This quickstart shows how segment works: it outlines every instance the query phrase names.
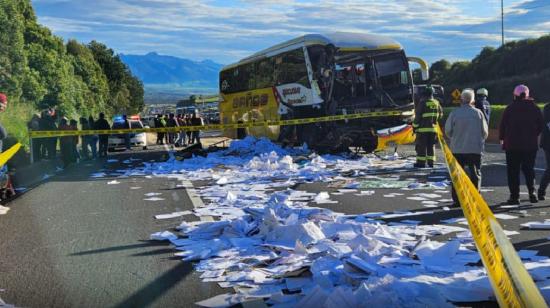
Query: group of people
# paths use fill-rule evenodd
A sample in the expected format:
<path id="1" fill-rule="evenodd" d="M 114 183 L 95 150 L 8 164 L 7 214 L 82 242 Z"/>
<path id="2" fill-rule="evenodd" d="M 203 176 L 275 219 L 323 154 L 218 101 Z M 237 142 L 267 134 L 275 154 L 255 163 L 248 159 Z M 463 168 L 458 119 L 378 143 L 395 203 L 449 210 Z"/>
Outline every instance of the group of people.
<path id="1" fill-rule="evenodd" d="M 38 161 L 43 159 L 50 160 L 56 158 L 57 145 L 59 140 L 61 159 L 65 167 L 80 160 L 94 159 L 107 156 L 108 142 L 108 135 L 85 135 L 80 137 L 74 136 L 36 138 L 32 139 L 32 152 L 34 161 Z M 81 117 L 78 121 L 62 117 L 58 120 L 54 109 L 48 109 L 39 114 L 34 114 L 28 124 L 29 130 L 40 131 L 74 131 L 79 130 L 78 124 L 82 130 L 108 130 L 112 127 L 105 118 L 104 113 L 100 113 L 97 121 L 91 116 L 87 118 Z M 81 150 L 77 149 L 80 138 Z"/>
<path id="2" fill-rule="evenodd" d="M 171 113 L 167 116 L 159 114 L 155 119 L 154 124 L 155 128 L 162 128 L 166 127 L 170 128 L 190 126 L 199 126 L 204 125 L 203 119 L 196 113 L 183 115 L 181 114 L 175 115 Z M 192 131 L 188 130 L 180 130 L 182 131 L 163 133 L 161 132 L 157 133 L 157 137 L 156 144 L 172 144 L 178 147 L 182 147 L 196 143 L 200 143 L 200 131 L 196 130 Z"/>
<path id="3" fill-rule="evenodd" d="M 545 105 L 543 113 L 535 103 L 527 86 L 518 84 L 513 91 L 513 101 L 504 110 L 499 127 L 499 139 L 506 156 L 507 177 L 510 196 L 506 203 L 510 205 L 520 205 L 520 172 L 524 175 L 530 203 L 535 203 L 546 198 L 546 190 L 550 183 L 550 104 Z M 491 109 L 487 89 L 480 89 L 475 93 L 473 89 L 464 89 L 461 94 L 461 106 L 452 111 L 445 122 L 445 134 L 450 140 L 450 148 L 457 161 L 463 168 L 474 185 L 479 190 L 481 183 L 481 175 L 482 155 L 489 132 L 488 125 L 491 115 Z M 433 98 L 433 91 L 428 87 L 425 94 L 425 98 L 419 103 L 416 109 L 416 117 L 413 127 L 417 135 L 417 161 L 414 167 L 432 167 L 435 161 L 434 148 L 437 139 L 436 127 L 443 114 L 441 106 L 438 101 Z M 544 150 L 547 164 L 547 168 L 541 180 L 538 192 L 535 187 L 535 175 L 534 166 L 539 147 Z M 459 205 L 456 193 L 453 188 L 452 195 L 455 207 Z"/>

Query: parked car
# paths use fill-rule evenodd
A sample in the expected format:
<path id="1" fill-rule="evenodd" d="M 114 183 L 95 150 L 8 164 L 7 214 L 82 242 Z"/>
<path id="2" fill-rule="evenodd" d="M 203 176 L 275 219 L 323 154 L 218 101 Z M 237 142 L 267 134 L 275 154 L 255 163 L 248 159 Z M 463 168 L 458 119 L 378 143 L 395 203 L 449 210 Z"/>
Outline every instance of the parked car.
<path id="1" fill-rule="evenodd" d="M 108 150 L 113 151 L 116 149 L 125 148 L 125 138 L 124 134 L 111 134 L 108 139 Z M 147 148 L 147 144 L 146 133 L 130 133 L 130 143 L 131 147 L 142 147 L 145 151 Z M 138 128 L 143 128 L 145 127 L 138 116 L 132 116 L 129 120 L 131 128 L 135 129 Z M 114 117 L 112 129 L 124 129 L 124 122 L 121 117 Z"/>

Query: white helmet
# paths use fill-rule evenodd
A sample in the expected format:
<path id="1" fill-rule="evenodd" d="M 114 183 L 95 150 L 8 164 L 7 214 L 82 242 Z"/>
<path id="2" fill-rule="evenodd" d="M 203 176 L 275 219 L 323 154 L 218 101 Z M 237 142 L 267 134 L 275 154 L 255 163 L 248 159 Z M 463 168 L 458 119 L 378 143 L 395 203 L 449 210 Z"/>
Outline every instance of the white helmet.
<path id="1" fill-rule="evenodd" d="M 476 94 L 478 95 L 482 95 L 488 97 L 488 90 L 484 88 L 481 88 L 477 90 Z"/>

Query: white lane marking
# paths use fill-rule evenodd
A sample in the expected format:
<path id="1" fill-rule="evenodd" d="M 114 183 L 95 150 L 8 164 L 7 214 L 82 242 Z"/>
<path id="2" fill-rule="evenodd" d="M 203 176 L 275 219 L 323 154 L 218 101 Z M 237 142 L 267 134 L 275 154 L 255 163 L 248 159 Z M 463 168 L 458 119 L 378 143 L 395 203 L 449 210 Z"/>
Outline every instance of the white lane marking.
<path id="1" fill-rule="evenodd" d="M 205 206 L 202 200 L 198 194 L 197 193 L 193 185 L 190 181 L 186 180 L 184 180 L 181 182 L 187 193 L 192 203 L 194 208 L 201 208 Z M 209 216 L 200 216 L 200 220 L 203 221 L 214 221 L 213 217 Z"/>

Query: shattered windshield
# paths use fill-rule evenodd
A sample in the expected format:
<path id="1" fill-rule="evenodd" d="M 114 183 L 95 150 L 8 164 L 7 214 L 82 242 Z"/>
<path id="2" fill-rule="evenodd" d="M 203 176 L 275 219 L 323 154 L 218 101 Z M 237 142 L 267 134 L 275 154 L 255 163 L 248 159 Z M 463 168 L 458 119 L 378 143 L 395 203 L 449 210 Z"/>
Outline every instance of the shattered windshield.
<path id="1" fill-rule="evenodd" d="M 380 85 L 385 89 L 390 89 L 409 85 L 409 70 L 407 64 L 402 56 L 399 54 L 397 55 L 387 56 L 375 58 L 375 64 L 376 68 L 379 78 Z"/>

